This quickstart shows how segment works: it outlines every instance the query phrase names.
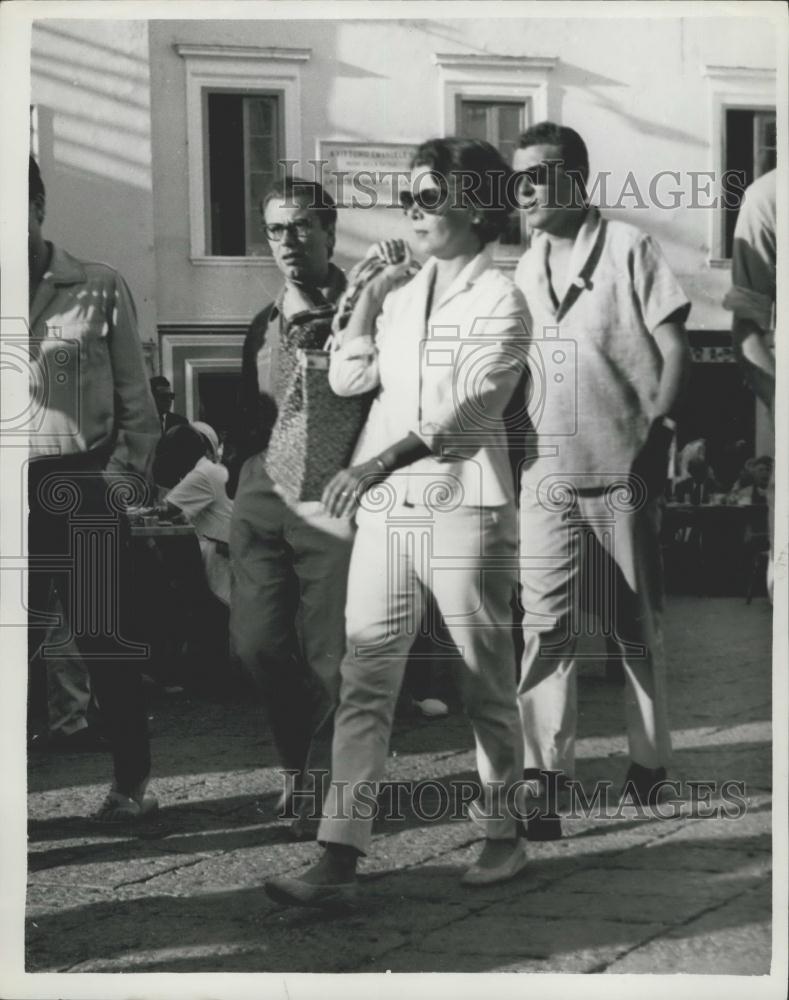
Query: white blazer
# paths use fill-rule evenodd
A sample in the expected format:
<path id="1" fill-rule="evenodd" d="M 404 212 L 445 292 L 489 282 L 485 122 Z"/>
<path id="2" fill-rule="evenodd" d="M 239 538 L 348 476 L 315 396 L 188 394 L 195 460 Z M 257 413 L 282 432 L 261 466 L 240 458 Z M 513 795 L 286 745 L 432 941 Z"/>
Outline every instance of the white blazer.
<path id="1" fill-rule="evenodd" d="M 437 264 L 432 257 L 412 280 L 386 297 L 375 335 L 337 341 L 331 355 L 329 377 L 331 387 L 338 395 L 349 396 L 379 389 L 356 448 L 353 465 L 368 460 L 412 432 L 424 440 L 433 454 L 390 476 L 387 483 L 396 490 L 398 501 L 417 505 L 466 506 L 499 506 L 513 501 L 514 491 L 502 414 L 525 370 L 531 323 L 524 296 L 511 280 L 493 267 L 489 253 L 483 250 L 463 269 L 426 318 L 427 296 Z"/>

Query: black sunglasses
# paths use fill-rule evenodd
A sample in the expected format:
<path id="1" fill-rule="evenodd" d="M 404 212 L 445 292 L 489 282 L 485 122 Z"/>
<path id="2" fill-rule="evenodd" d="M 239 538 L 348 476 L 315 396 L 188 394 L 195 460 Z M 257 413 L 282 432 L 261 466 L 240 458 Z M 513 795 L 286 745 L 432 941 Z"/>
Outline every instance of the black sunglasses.
<path id="1" fill-rule="evenodd" d="M 400 204 L 405 213 L 409 213 L 415 207 L 423 213 L 432 214 L 440 214 L 448 208 L 448 193 L 444 186 L 427 188 L 416 192 L 406 191 L 401 191 L 399 195 Z"/>
<path id="2" fill-rule="evenodd" d="M 547 163 L 543 162 L 524 170 L 514 172 L 515 184 L 515 189 L 518 190 L 524 181 L 528 181 L 532 186 L 544 186 L 548 184 L 550 179 L 555 175 L 560 166 L 559 162 L 553 162 Z"/>

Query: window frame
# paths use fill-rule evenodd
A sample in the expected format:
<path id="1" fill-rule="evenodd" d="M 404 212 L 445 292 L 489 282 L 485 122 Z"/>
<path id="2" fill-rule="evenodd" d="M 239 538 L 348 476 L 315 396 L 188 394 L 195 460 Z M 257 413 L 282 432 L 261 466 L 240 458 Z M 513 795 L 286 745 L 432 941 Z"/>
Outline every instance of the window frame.
<path id="1" fill-rule="evenodd" d="M 312 55 L 310 49 L 272 47 L 175 43 L 175 52 L 184 59 L 186 75 L 186 96 L 190 262 L 194 264 L 276 267 L 271 256 L 231 256 L 210 254 L 208 215 L 210 209 L 208 153 L 207 93 L 223 91 L 252 95 L 276 92 L 280 96 L 282 159 L 289 161 L 301 162 L 301 71 Z"/>
<path id="2" fill-rule="evenodd" d="M 726 111 L 731 110 L 773 111 L 777 114 L 776 72 L 773 68 L 737 67 L 706 65 L 703 70 L 708 82 L 709 114 L 710 171 L 715 180 L 720 199 L 721 180 L 726 167 Z M 720 203 L 715 210 L 709 212 L 708 249 L 707 263 L 710 268 L 730 268 L 732 259 L 725 256 L 726 238 L 726 212 Z"/>
<path id="3" fill-rule="evenodd" d="M 557 57 L 508 56 L 491 54 L 465 55 L 434 53 L 433 60 L 439 71 L 439 111 L 445 137 L 458 134 L 459 112 L 463 100 L 521 104 L 525 128 L 535 122 L 552 118 L 553 95 L 549 87 L 550 74 L 558 62 Z M 521 218 L 521 245 L 505 253 L 497 243 L 493 261 L 499 266 L 513 269 L 527 246 L 525 226 Z"/>

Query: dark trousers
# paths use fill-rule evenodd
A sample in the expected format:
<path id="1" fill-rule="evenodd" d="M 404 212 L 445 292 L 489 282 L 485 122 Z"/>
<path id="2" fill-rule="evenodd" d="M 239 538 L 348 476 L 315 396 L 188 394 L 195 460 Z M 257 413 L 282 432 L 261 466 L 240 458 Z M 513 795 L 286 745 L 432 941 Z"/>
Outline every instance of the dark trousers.
<path id="1" fill-rule="evenodd" d="M 56 590 L 73 639 L 89 671 L 92 688 L 101 710 L 112 752 L 117 790 L 129 795 L 150 773 L 150 748 L 141 673 L 147 656 L 145 645 L 134 639 L 136 628 L 130 600 L 129 546 L 119 508 L 124 499 L 131 502 L 123 483 L 101 473 L 99 458 L 87 455 L 32 460 L 28 477 L 29 520 L 28 525 L 29 572 L 28 607 L 28 642 L 29 660 L 45 640 L 51 586 Z M 51 646 L 41 652 L 54 659 L 59 651 Z"/>

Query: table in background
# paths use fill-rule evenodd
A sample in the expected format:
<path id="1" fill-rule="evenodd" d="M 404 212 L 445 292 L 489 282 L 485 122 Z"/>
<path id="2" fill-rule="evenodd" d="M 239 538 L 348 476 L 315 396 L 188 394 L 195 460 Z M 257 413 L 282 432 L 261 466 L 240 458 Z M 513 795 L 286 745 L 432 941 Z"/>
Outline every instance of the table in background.
<path id="1" fill-rule="evenodd" d="M 748 540 L 762 519 L 766 523 L 766 506 L 751 504 L 743 505 L 667 503 L 664 511 L 662 537 L 667 592 L 690 592 L 712 596 L 746 596 L 754 552 Z"/>

